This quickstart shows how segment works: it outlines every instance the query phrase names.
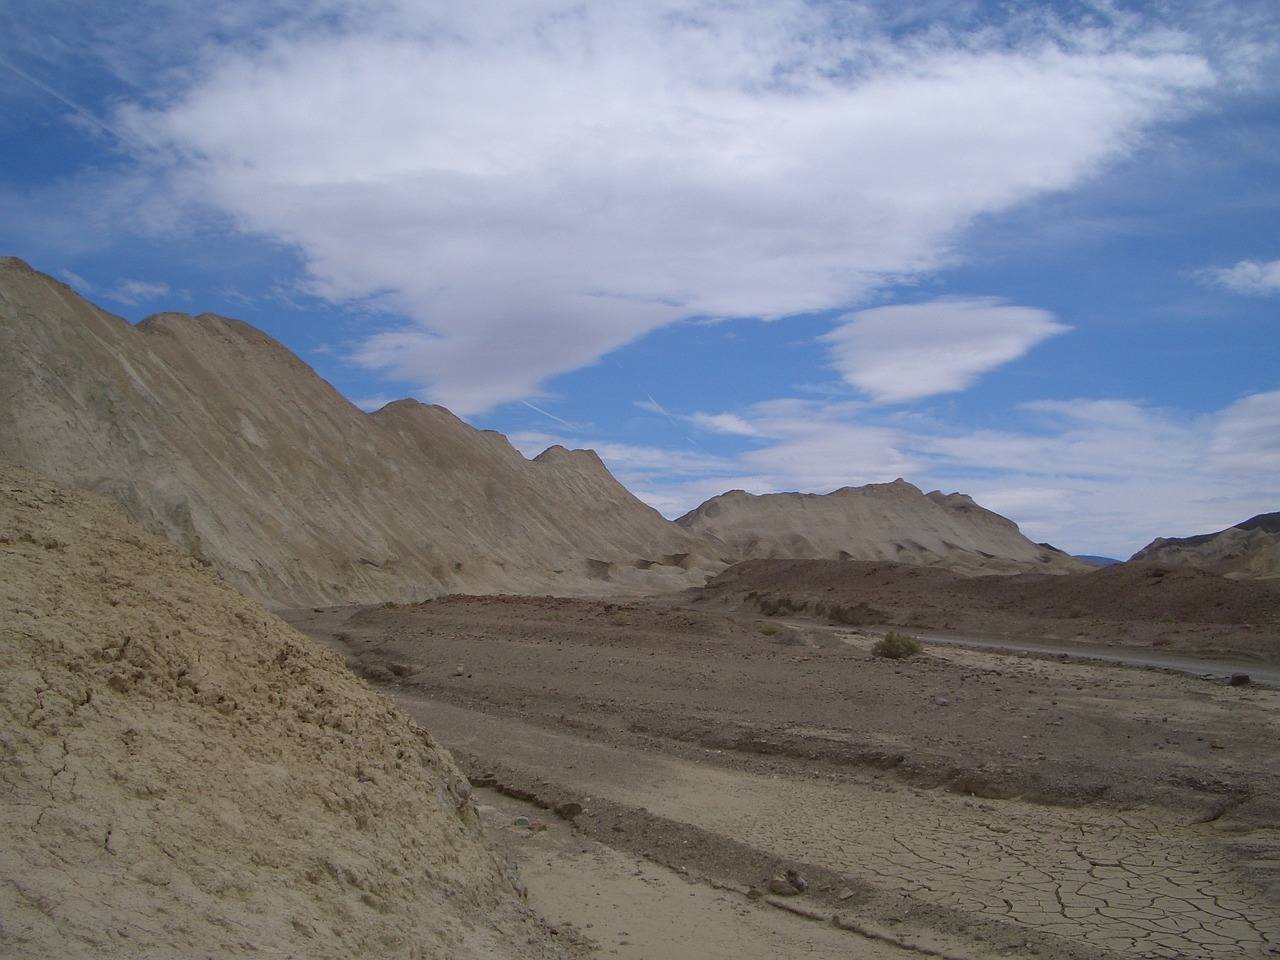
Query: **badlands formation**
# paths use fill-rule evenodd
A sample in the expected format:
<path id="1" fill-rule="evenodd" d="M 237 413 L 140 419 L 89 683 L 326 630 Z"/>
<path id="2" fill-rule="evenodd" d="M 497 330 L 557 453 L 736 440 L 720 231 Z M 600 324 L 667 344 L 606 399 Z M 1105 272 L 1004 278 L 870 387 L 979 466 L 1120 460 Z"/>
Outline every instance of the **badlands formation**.
<path id="1" fill-rule="evenodd" d="M 115 498 L 136 521 L 184 548 L 246 594 L 269 604 L 290 605 L 418 599 L 441 592 L 661 590 L 694 586 L 725 566 L 724 547 L 674 525 L 626 491 L 593 453 L 555 447 L 528 461 L 499 434 L 474 430 L 440 407 L 402 400 L 369 415 L 356 408 L 280 344 L 244 323 L 209 315 L 159 314 L 135 326 L 97 308 L 55 280 L 10 257 L 0 261 L 0 455 L 63 483 Z"/>
<path id="2" fill-rule="evenodd" d="M 674 524 L 638 502 L 590 452 L 554 449 L 528 461 L 498 434 L 477 432 L 441 409 L 405 401 L 363 414 L 272 339 L 232 319 L 163 314 L 132 327 L 14 259 L 0 261 L 0 459 L 0 531 L 0 701 L 3 711 L 0 955 L 23 957 L 570 957 L 764 960 L 777 957 L 1107 960 L 1276 957 L 1280 944 L 1280 581 L 1252 559 L 1215 572 L 1155 558 L 1100 570 L 1084 567 L 959 494 L 923 493 L 903 480 L 820 496 L 724 494 Z M 875 656 L 873 645 L 889 629 L 921 636 L 925 651 L 905 661 Z M 1274 532 L 1261 518 L 1218 536 L 1252 550 Z M 1230 551 L 1212 537 L 1177 556 L 1211 566 Z"/>
<path id="3" fill-rule="evenodd" d="M 744 493 L 718 497 L 676 525 L 639 501 L 614 479 L 594 453 L 553 447 L 530 462 L 497 433 L 476 431 L 442 408 L 401 400 L 369 415 L 354 407 L 279 343 L 241 322 L 208 315 L 159 314 L 135 326 L 82 300 L 73 290 L 13 258 L 0 259 L 0 455 L 63 483 L 116 499 L 131 518 L 182 547 L 252 598 L 277 606 L 416 600 L 448 592 L 651 593 L 696 587 L 740 557 L 781 554 L 742 551 L 759 540 L 784 541 L 785 512 L 740 508 Z M 815 553 L 939 563 L 970 570 L 1070 569 L 1068 557 L 1025 540 L 1013 525 L 958 495 L 925 497 L 901 483 L 882 492 L 841 491 L 826 498 L 786 501 L 799 531 Z M 861 545 L 820 532 L 834 522 L 864 526 Z M 747 522 L 759 523 L 760 535 L 743 534 Z"/>

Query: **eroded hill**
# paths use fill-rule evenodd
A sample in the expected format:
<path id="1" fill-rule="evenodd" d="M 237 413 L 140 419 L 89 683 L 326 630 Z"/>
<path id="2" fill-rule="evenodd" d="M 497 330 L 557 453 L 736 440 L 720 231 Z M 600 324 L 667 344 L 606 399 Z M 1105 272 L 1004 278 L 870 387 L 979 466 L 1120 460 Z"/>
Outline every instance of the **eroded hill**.
<path id="1" fill-rule="evenodd" d="M 965 494 L 924 493 L 901 478 L 891 483 L 846 487 L 824 495 L 792 493 L 756 495 L 737 490 L 713 498 L 676 521 L 684 527 L 720 538 L 748 559 L 813 559 L 883 561 L 942 567 L 959 573 L 1078 572 L 1091 567 L 1050 546 L 1029 541 L 1012 521 L 983 508 Z"/>
<path id="2" fill-rule="evenodd" d="M 1131 560 L 1157 562 L 1197 567 L 1224 575 L 1270 578 L 1280 577 L 1280 513 L 1270 513 L 1257 516 L 1219 532 L 1184 538 L 1158 538 L 1135 555 Z"/>
<path id="3" fill-rule="evenodd" d="M 351 404 L 279 343 L 242 322 L 206 315 L 159 314 L 135 326 L 90 304 L 64 285 L 12 258 L 0 260 L 0 455 L 66 484 L 113 497 L 137 522 L 183 547 L 248 595 L 276 606 L 420 599 L 447 591 L 589 593 L 663 590 L 698 585 L 725 565 L 725 546 L 670 522 L 622 488 L 594 453 L 553 448 L 530 462 L 497 433 L 476 431 L 444 409 L 405 399 L 368 415 Z"/>

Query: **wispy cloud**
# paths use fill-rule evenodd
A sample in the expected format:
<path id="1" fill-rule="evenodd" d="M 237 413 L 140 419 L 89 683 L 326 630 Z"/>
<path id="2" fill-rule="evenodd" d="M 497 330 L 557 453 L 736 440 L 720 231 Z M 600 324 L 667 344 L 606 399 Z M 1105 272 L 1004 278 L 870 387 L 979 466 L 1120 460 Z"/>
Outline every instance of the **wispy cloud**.
<path id="1" fill-rule="evenodd" d="M 798 2 L 566 2 L 334 3 L 326 18 L 259 29 L 254 42 L 207 46 L 198 78 L 157 106 L 128 105 L 114 121 L 145 142 L 172 192 L 228 213 L 241 228 L 296 245 L 309 265 L 314 292 L 338 300 L 379 295 L 409 319 L 404 328 L 373 333 L 356 353 L 358 361 L 465 415 L 536 394 L 542 383 L 679 318 L 785 315 L 855 306 L 873 290 L 950 261 L 957 236 L 973 219 L 1079 183 L 1134 148 L 1149 126 L 1215 83 L 1212 69 L 1177 33 L 1103 15 L 1077 23 L 1021 15 L 1005 24 L 890 25 L 872 6 L 855 9 Z M 845 367 L 885 400 L 895 393 L 847 358 Z M 969 364 L 974 376 L 994 354 Z"/>
<path id="2" fill-rule="evenodd" d="M 126 279 L 122 279 L 113 287 L 102 295 L 107 298 L 128 305 L 137 305 L 169 296 L 172 292 L 170 287 L 167 283 Z"/>
<path id="3" fill-rule="evenodd" d="M 100 289 L 85 278 L 69 270 L 63 270 L 62 277 L 84 296 L 100 298 L 131 306 L 136 306 L 147 302 L 174 295 L 174 290 L 165 282 L 120 278 L 111 287 Z"/>
<path id="4" fill-rule="evenodd" d="M 1280 259 L 1267 262 L 1245 260 L 1227 268 L 1213 268 L 1201 272 L 1200 276 L 1206 281 L 1220 286 L 1237 293 L 1249 295 L 1273 295 L 1280 294 Z"/>

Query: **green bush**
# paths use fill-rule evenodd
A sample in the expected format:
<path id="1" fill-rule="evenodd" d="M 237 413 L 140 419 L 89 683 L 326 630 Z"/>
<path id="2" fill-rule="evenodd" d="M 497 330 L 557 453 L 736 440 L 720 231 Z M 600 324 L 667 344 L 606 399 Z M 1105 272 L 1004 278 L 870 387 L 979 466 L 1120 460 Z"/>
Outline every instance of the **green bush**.
<path id="1" fill-rule="evenodd" d="M 872 648 L 873 655 L 892 659 L 906 659 L 921 652 L 922 646 L 917 637 L 891 630 L 884 638 L 877 642 Z"/>

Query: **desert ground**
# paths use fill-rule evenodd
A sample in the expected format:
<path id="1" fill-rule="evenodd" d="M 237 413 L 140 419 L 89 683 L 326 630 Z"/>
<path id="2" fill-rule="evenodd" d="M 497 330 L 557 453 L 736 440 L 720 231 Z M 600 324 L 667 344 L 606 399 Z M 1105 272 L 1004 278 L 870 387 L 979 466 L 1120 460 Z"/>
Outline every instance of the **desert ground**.
<path id="1" fill-rule="evenodd" d="M 473 799 L 488 831 L 519 863 L 531 904 L 571 943 L 603 958 L 842 957 L 1264 958 L 1280 955 L 1280 610 L 1276 582 L 1235 582 L 1164 567 L 1074 576 L 963 579 L 892 564 L 761 564 L 735 567 L 704 590 L 650 600 L 449 596 L 418 604 L 283 610 L 287 622 L 338 653 L 448 747 L 474 786 Z M 924 636 L 924 652 L 903 661 L 874 656 L 870 648 L 888 628 Z M 1122 655 L 1156 661 L 1156 666 L 1109 662 Z"/>

